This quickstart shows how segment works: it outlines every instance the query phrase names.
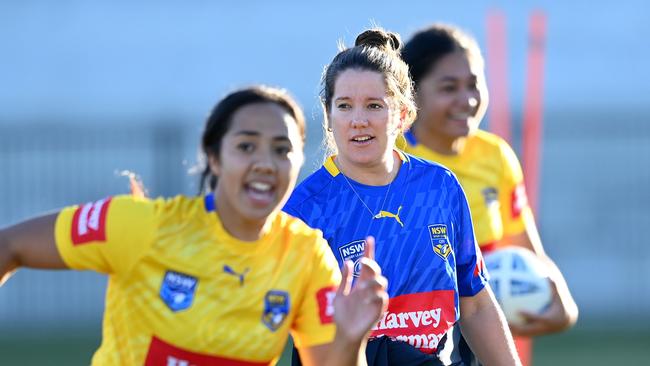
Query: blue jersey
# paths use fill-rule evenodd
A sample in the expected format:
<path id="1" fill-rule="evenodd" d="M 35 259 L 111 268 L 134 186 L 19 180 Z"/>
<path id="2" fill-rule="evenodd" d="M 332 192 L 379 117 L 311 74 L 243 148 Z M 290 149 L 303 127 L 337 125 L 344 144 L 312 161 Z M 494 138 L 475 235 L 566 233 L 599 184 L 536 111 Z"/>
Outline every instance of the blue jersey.
<path id="1" fill-rule="evenodd" d="M 366 236 L 371 235 L 376 239 L 375 257 L 389 281 L 388 288 L 390 299 L 388 310 L 372 332 L 373 337 L 386 336 L 409 343 L 426 353 L 433 353 L 454 343 L 450 336 L 441 341 L 459 318 L 459 296 L 472 296 L 481 290 L 487 282 L 487 276 L 474 236 L 470 214 L 464 192 L 452 172 L 442 166 L 399 152 L 402 164 L 397 175 L 391 184 L 386 186 L 366 186 L 346 177 L 340 172 L 330 156 L 321 168 L 297 186 L 284 208 L 286 212 L 303 220 L 310 226 L 321 230 L 340 264 L 346 259 L 355 262 L 355 275 L 358 275 L 358 261 L 363 255 Z"/>

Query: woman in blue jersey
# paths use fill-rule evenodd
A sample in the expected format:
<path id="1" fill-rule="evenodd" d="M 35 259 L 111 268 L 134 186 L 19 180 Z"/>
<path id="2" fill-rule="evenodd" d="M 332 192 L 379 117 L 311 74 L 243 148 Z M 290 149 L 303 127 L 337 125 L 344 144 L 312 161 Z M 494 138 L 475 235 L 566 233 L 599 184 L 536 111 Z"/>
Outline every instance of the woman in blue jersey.
<path id="1" fill-rule="evenodd" d="M 406 151 L 416 156 L 443 164 L 456 174 L 469 199 L 477 241 L 484 254 L 496 248 L 509 245 L 522 246 L 535 252 L 549 267 L 554 290 L 552 303 L 543 314 L 522 314 L 527 322 L 510 326 L 515 335 L 532 336 L 562 331 L 572 326 L 577 320 L 578 308 L 560 271 L 545 252 L 536 227 L 532 212 L 526 198 L 522 172 L 518 159 L 507 142 L 495 135 L 478 128 L 486 110 L 488 98 L 483 57 L 476 41 L 455 26 L 434 24 L 419 31 L 407 42 L 402 52 L 403 59 L 409 66 L 417 96 L 416 100 L 419 107 L 418 117 L 413 127 L 405 135 Z M 530 359 L 529 351 L 519 347 L 521 359 Z"/>
<path id="2" fill-rule="evenodd" d="M 325 113 L 325 128 L 333 153 L 318 170 L 296 187 L 284 209 L 322 232 L 339 262 L 351 261 L 355 263 L 355 276 L 359 275 L 358 264 L 370 236 L 376 239 L 376 259 L 389 281 L 388 292 L 390 297 L 388 310 L 373 329 L 366 352 L 369 365 L 458 365 L 461 360 L 457 348 L 459 336 L 453 326 L 459 321 L 463 334 L 484 363 L 490 365 L 517 365 L 518 361 L 508 329 L 488 286 L 481 257 L 474 239 L 470 215 L 464 194 L 454 175 L 446 168 L 403 153 L 395 148 L 396 139 L 416 117 L 407 65 L 399 58 L 400 40 L 396 34 L 377 29 L 371 29 L 359 34 L 354 47 L 341 50 L 327 67 L 323 75 L 321 99 Z"/>
<path id="3" fill-rule="evenodd" d="M 336 261 L 320 233 L 280 211 L 296 181 L 303 160 L 304 116 L 294 100 L 281 90 L 265 87 L 253 87 L 231 93 L 217 104 L 207 121 L 201 142 L 208 162 L 202 180 L 209 192 L 200 196 L 150 200 L 140 196 L 118 196 L 79 206 L 74 206 L 0 230 L 0 284 L 17 267 L 89 269 L 108 274 L 109 282 L 106 298 L 102 344 L 93 357 L 93 365 L 243 365 L 256 366 L 276 364 L 290 331 L 308 365 L 364 365 L 366 359 L 361 356 L 369 331 L 384 311 L 387 300 L 386 283 L 374 261 L 371 246 L 365 252 L 359 282 L 352 284 L 351 265 L 344 266 L 342 279 Z"/>

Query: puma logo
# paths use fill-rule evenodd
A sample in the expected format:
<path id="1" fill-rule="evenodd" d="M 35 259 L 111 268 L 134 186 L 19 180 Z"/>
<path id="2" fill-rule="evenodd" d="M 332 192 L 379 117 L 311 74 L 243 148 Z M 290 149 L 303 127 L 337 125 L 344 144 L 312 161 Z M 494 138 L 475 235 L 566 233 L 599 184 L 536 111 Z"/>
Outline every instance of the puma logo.
<path id="1" fill-rule="evenodd" d="M 402 208 L 402 206 L 399 206 L 399 207 L 396 214 L 387 211 L 381 210 L 378 214 L 373 217 L 377 219 L 380 218 L 394 218 L 402 227 L 404 226 L 399 216 Z"/>
<path id="2" fill-rule="evenodd" d="M 236 271 L 231 267 L 227 265 L 223 265 L 223 271 L 227 274 L 229 274 L 235 276 L 239 279 L 240 285 L 241 286 L 243 286 L 244 282 L 244 278 L 247 273 L 249 272 L 250 268 L 246 268 L 241 274 Z"/>

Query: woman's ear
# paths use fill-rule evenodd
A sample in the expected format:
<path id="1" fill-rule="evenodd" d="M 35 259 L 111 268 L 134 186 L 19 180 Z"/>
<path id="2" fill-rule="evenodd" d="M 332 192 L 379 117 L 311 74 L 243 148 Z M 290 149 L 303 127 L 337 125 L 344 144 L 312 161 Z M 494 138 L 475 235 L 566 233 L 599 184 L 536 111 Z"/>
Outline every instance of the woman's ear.
<path id="1" fill-rule="evenodd" d="M 400 121 L 399 128 L 401 132 L 404 132 L 403 129 L 406 123 L 406 119 L 408 118 L 409 112 L 408 108 L 406 106 L 402 106 L 401 110 L 400 111 Z"/>
<path id="2" fill-rule="evenodd" d="M 219 176 L 220 166 L 219 160 L 215 154 L 208 154 L 208 164 L 210 168 L 211 173 L 215 176 Z"/>

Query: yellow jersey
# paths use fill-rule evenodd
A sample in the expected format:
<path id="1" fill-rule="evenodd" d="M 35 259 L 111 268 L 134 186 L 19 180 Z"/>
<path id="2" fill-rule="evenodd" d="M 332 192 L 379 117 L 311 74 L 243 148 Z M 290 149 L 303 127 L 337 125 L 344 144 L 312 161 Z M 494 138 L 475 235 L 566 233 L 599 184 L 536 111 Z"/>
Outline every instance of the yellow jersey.
<path id="1" fill-rule="evenodd" d="M 73 269 L 98 271 L 109 275 L 103 326 L 103 340 L 92 361 L 92 365 L 163 365 L 167 366 L 214 365 L 267 365 L 275 363 L 280 356 L 290 331 L 298 348 L 331 342 L 334 336 L 333 299 L 341 276 L 336 260 L 320 232 L 309 228 L 299 220 L 280 212 L 273 220 L 271 229 L 256 242 L 240 241 L 227 233 L 214 209 L 213 195 L 203 197 L 163 199 L 151 200 L 143 197 L 119 196 L 63 209 L 57 217 L 55 233 L 57 248 L 66 264 Z"/>
<path id="2" fill-rule="evenodd" d="M 482 249 L 492 249 L 495 243 L 506 236 L 518 234 L 525 230 L 525 224 L 528 215 L 532 220 L 532 212 L 527 202 L 522 170 L 516 155 L 508 143 L 496 135 L 482 130 L 478 131 L 467 138 L 464 148 L 459 155 L 447 155 L 439 154 L 419 143 L 411 131 L 404 134 L 397 146 L 404 146 L 406 152 L 448 167 L 458 178 L 467 196 L 475 231 L 476 239 Z"/>

